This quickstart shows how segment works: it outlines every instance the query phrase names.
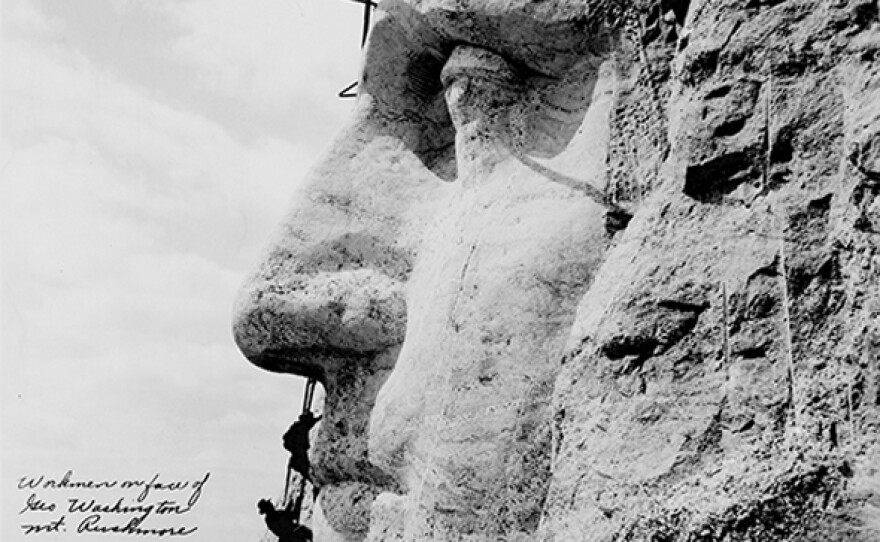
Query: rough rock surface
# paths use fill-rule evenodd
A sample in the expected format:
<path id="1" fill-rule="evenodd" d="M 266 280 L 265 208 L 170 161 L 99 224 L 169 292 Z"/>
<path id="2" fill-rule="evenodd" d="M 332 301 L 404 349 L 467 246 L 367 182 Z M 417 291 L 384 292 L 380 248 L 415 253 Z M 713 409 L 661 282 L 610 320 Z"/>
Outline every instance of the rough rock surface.
<path id="1" fill-rule="evenodd" d="M 317 540 L 768 541 L 880 541 L 880 19 L 876 0 L 741 0 L 645 1 L 627 7 L 612 1 L 405 1 L 386 1 L 367 48 L 360 98 L 353 121 L 319 165 L 238 301 L 235 337 L 248 359 L 266 369 L 318 377 L 326 391 L 324 415 L 312 452 L 316 481 L 323 489 L 312 520 Z"/>
<path id="2" fill-rule="evenodd" d="M 617 184 L 638 206 L 580 305 L 554 400 L 556 426 L 551 486 L 539 540 L 880 540 L 880 426 L 880 257 L 877 226 L 878 186 L 865 163 L 880 139 L 880 68 L 875 60 L 879 35 L 876 2 L 757 2 L 713 1 L 693 4 L 685 22 L 686 42 L 656 56 L 671 59 L 663 77 L 657 69 L 625 89 L 614 125 L 642 123 L 641 109 L 626 98 L 657 84 L 670 120 L 660 115 L 647 132 L 666 132 L 670 150 L 636 157 L 637 167 L 620 158 Z"/>

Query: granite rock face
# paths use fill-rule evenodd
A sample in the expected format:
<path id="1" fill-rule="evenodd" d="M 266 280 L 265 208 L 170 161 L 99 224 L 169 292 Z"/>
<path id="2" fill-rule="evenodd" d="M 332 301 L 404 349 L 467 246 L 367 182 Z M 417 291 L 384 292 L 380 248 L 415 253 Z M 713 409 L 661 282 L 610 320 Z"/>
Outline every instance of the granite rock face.
<path id="1" fill-rule="evenodd" d="M 317 540 L 880 541 L 880 23 L 876 0 L 565 1 L 384 1 L 366 50 L 360 97 L 350 125 L 318 164 L 237 301 L 235 335 L 244 354 L 261 368 L 319 378 L 326 395 L 311 457 L 320 495 L 312 521 Z"/>
<path id="2" fill-rule="evenodd" d="M 693 2 L 677 45 L 652 44 L 641 76 L 622 88 L 612 126 L 629 126 L 645 119 L 631 95 L 656 96 L 660 111 L 642 132 L 657 134 L 658 150 L 613 160 L 616 191 L 636 206 L 628 228 L 618 236 L 590 290 L 581 301 L 554 397 L 556 429 L 552 481 L 539 540 L 880 540 L 878 417 L 880 402 L 880 264 L 876 220 L 878 186 L 862 161 L 880 134 L 880 70 L 876 58 L 879 34 L 876 2 Z"/>

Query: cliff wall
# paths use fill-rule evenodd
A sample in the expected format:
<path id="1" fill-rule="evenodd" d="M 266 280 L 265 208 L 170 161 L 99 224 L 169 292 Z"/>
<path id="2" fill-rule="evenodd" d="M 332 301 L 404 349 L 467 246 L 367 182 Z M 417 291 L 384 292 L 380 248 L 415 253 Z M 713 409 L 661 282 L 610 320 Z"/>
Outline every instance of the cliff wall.
<path id="1" fill-rule="evenodd" d="M 612 116 L 609 167 L 611 193 L 633 210 L 633 220 L 617 236 L 592 286 L 581 301 L 554 398 L 554 450 L 551 485 L 540 532 L 542 540 L 880 540 L 880 287 L 880 199 L 880 78 L 877 2 L 757 1 L 692 2 L 681 33 L 674 41 L 646 43 L 640 61 L 619 60 L 621 79 Z"/>
<path id="2" fill-rule="evenodd" d="M 310 174 L 264 259 L 248 280 L 236 307 L 235 337 L 245 356 L 262 368 L 317 378 L 326 390 L 321 422 L 310 451 L 313 481 L 321 489 L 311 522 L 318 541 L 593 541 L 597 542 L 880 541 L 880 24 L 877 0 L 514 0 L 385 0 L 367 43 L 359 98 L 350 124 Z"/>

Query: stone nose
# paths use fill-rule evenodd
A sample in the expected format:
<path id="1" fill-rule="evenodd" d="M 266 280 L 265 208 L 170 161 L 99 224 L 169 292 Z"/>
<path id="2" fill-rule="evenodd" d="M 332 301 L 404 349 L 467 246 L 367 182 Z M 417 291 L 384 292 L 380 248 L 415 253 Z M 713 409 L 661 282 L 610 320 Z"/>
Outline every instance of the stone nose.
<path id="1" fill-rule="evenodd" d="M 339 271 L 321 271 L 309 274 L 291 273 L 251 279 L 240 292 L 235 308 L 234 337 L 241 351 L 253 364 L 274 372 L 286 372 L 313 377 L 325 382 L 341 359 L 376 354 L 402 342 L 406 326 L 406 304 L 402 282 L 374 269 L 344 269 Z"/>
<path id="2" fill-rule="evenodd" d="M 393 479 L 369 462 L 367 434 L 371 412 L 379 389 L 394 366 L 407 328 L 406 284 L 413 267 L 420 227 L 436 197 L 433 187 L 440 185 L 425 169 L 400 138 L 377 135 L 382 127 L 368 109 L 313 169 L 298 192 L 269 247 L 239 291 L 234 307 L 233 332 L 237 345 L 250 362 L 269 371 L 316 378 L 324 388 L 323 418 L 309 452 L 313 481 L 319 487 L 355 483 L 371 488 L 395 487 Z M 399 164 L 399 172 L 388 165 Z"/>
<path id="3" fill-rule="evenodd" d="M 244 284 L 236 302 L 233 330 L 235 339 L 242 353 L 254 364 L 267 370 L 317 378 L 325 389 L 324 416 L 310 453 L 313 480 L 319 487 L 346 482 L 381 488 L 395 487 L 392 478 L 369 463 L 367 433 L 370 413 L 380 387 L 394 366 L 406 329 L 407 312 L 404 288 L 410 258 L 379 238 L 356 233 L 349 233 L 305 245 L 288 241 L 268 254 L 258 269 Z"/>

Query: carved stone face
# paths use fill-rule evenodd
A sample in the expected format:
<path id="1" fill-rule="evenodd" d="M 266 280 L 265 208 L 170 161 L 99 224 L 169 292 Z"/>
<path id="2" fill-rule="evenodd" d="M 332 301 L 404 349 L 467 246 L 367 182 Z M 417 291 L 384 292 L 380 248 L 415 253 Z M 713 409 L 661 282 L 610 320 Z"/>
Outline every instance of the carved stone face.
<path id="1" fill-rule="evenodd" d="M 603 170 L 609 98 L 601 64 L 612 43 L 605 22 L 613 15 L 604 1 L 384 1 L 368 42 L 357 105 L 348 125 L 314 167 L 264 257 L 246 283 L 236 304 L 235 337 L 247 359 L 268 370 L 317 377 L 325 389 L 324 417 L 311 450 L 313 476 L 321 491 L 314 524 L 317 540 L 457 540 L 528 536 L 537 526 L 549 476 L 552 436 L 549 403 L 577 301 L 590 283 L 607 243 Z"/>

